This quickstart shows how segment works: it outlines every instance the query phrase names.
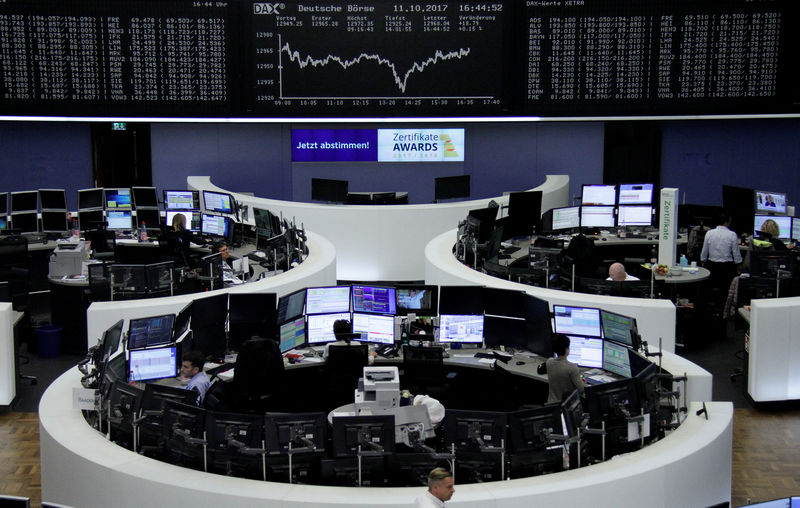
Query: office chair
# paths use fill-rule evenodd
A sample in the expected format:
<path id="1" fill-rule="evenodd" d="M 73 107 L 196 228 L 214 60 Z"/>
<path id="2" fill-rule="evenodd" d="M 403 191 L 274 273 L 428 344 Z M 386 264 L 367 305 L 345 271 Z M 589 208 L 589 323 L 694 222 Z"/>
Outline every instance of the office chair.
<path id="1" fill-rule="evenodd" d="M 92 230 L 86 230 L 84 233 L 85 240 L 91 243 L 94 259 L 101 260 L 109 260 L 114 259 L 116 246 L 116 240 L 114 232 L 104 229 L 94 229 Z"/>
<path id="2" fill-rule="evenodd" d="M 448 378 L 443 365 L 444 350 L 441 346 L 431 347 L 404 345 L 402 349 L 403 355 L 403 363 L 404 385 L 412 394 L 427 394 L 439 399 L 448 392 L 449 386 Z"/>
<path id="3" fill-rule="evenodd" d="M 18 378 L 29 380 L 33 386 L 39 382 L 37 376 L 25 375 L 20 372 L 19 365 L 30 363 L 30 358 L 26 355 L 21 355 L 20 350 L 23 342 L 28 344 L 28 351 L 30 352 L 33 339 L 33 330 L 29 310 L 29 269 L 12 266 L 0 269 L 0 301 L 10 302 L 14 311 L 23 313 L 17 324 L 20 333 L 18 338 L 14 333 L 15 366 Z"/>
<path id="4" fill-rule="evenodd" d="M 229 404 L 236 412 L 249 413 L 262 413 L 272 409 L 279 403 L 279 397 L 282 393 L 284 369 L 283 359 L 276 341 L 259 337 L 253 337 L 243 343 L 237 357 L 231 389 L 226 394 L 229 398 Z M 230 400 L 231 395 L 235 400 Z"/>
<path id="5" fill-rule="evenodd" d="M 354 391 L 358 385 L 359 378 L 363 376 L 363 368 L 368 365 L 368 344 L 358 344 L 356 345 L 333 345 L 329 346 L 327 361 L 327 368 L 330 380 L 329 391 L 332 398 L 331 406 L 335 407 L 354 402 Z"/>
<path id="6" fill-rule="evenodd" d="M 88 293 L 90 301 L 111 301 L 111 263 L 101 262 L 99 263 L 93 263 L 88 265 L 88 278 L 89 284 Z"/>

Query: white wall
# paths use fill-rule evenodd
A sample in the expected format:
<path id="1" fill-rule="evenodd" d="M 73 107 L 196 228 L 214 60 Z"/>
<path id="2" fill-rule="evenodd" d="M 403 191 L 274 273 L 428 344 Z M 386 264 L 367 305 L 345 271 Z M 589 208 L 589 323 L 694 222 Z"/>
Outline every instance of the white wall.
<path id="1" fill-rule="evenodd" d="M 750 340 L 748 366 L 748 392 L 755 402 L 762 402 L 800 399 L 800 343 L 797 339 L 800 328 L 800 297 L 789 298 L 752 300 L 750 316 Z"/>

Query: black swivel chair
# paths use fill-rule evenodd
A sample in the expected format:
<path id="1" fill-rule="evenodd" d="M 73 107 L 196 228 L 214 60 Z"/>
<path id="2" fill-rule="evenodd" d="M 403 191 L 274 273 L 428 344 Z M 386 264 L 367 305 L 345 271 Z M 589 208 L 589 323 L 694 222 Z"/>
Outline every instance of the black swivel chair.
<path id="1" fill-rule="evenodd" d="M 116 238 L 114 232 L 104 229 L 94 229 L 84 231 L 84 238 L 91 243 L 94 259 L 101 260 L 107 260 L 114 259 L 114 255 L 116 246 Z"/>
<path id="2" fill-rule="evenodd" d="M 358 385 L 359 378 L 363 376 L 363 368 L 368 365 L 368 344 L 358 344 L 356 345 L 329 345 L 327 360 L 327 368 L 330 378 L 329 392 L 332 398 L 331 405 L 335 407 L 354 402 L 354 391 Z"/>
<path id="3" fill-rule="evenodd" d="M 234 412 L 249 413 L 263 413 L 270 410 L 275 410 L 279 402 L 279 396 L 284 392 L 283 385 L 284 363 L 277 343 L 273 340 L 258 337 L 254 337 L 244 342 L 237 356 L 231 388 L 226 395 L 235 399 L 228 401 L 228 405 Z"/>

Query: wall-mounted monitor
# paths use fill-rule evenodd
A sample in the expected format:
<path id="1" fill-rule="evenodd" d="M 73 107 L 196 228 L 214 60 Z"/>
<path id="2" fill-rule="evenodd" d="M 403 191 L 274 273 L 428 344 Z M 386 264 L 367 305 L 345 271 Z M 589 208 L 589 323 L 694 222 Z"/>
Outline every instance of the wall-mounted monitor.
<path id="1" fill-rule="evenodd" d="M 231 221 L 228 217 L 203 213 L 201 217 L 201 233 L 205 235 L 227 238 L 230 232 Z"/>
<path id="2" fill-rule="evenodd" d="M 19 192 L 11 192 L 10 197 L 10 212 L 13 213 L 35 211 L 33 212 L 38 212 L 38 191 L 21 191 Z"/>
<path id="3" fill-rule="evenodd" d="M 581 205 L 598 205 L 613 206 L 617 204 L 616 199 L 616 185 L 601 185 L 585 184 L 582 186 Z"/>
<path id="4" fill-rule="evenodd" d="M 754 233 L 757 237 L 764 223 L 768 220 L 774 221 L 778 226 L 779 230 L 779 234 L 778 238 L 783 239 L 790 239 L 792 235 L 792 217 L 787 216 L 754 215 Z"/>
<path id="5" fill-rule="evenodd" d="M 158 208 L 158 195 L 155 187 L 131 187 L 133 205 L 135 209 L 144 208 Z"/>
<path id="6" fill-rule="evenodd" d="M 770 212 L 780 214 L 786 214 L 786 194 L 781 192 L 775 192 L 756 190 L 755 193 L 755 211 L 758 213 L 765 213 Z"/>
<path id="7" fill-rule="evenodd" d="M 349 312 L 350 308 L 350 286 L 333 286 L 331 287 L 312 287 L 306 289 L 306 314 L 321 314 L 330 313 Z"/>
<path id="8" fill-rule="evenodd" d="M 353 334 L 361 333 L 361 339 L 354 339 L 364 342 L 383 344 L 394 344 L 394 317 L 390 315 L 381 315 L 353 312 L 352 319 Z"/>
<path id="9" fill-rule="evenodd" d="M 589 228 L 614 227 L 615 225 L 614 206 L 581 206 L 581 216 L 580 223 L 582 228 Z"/>
<path id="10" fill-rule="evenodd" d="M 441 314 L 439 318 L 439 343 L 468 343 L 483 344 L 484 315 L 459 315 Z"/>
<path id="11" fill-rule="evenodd" d="M 312 178 L 311 187 L 311 200 L 316 201 L 332 203 L 346 203 L 349 184 L 348 180 L 339 180 L 316 178 Z"/>
<path id="12" fill-rule="evenodd" d="M 108 210 L 106 216 L 107 226 L 109 230 L 128 230 L 132 229 L 132 212 L 129 210 Z"/>
<path id="13" fill-rule="evenodd" d="M 651 206 L 633 205 L 619 205 L 618 210 L 617 225 L 621 227 L 626 226 L 652 226 L 653 222 L 653 209 Z"/>
<path id="14" fill-rule="evenodd" d="M 129 351 L 129 381 L 131 382 L 176 377 L 178 373 L 178 367 L 177 346 L 169 346 L 167 347 L 133 350 Z"/>
<path id="15" fill-rule="evenodd" d="M 197 211 L 180 211 L 168 210 L 166 213 L 166 225 L 171 226 L 173 222 L 175 215 L 183 215 L 186 219 L 186 228 L 193 232 L 198 232 L 201 230 L 202 220 L 201 212 Z"/>
<path id="16" fill-rule="evenodd" d="M 460 198 L 470 198 L 470 175 L 455 176 L 435 178 L 435 186 L 434 193 L 436 201 Z"/>
<path id="17" fill-rule="evenodd" d="M 104 191 L 104 205 L 106 210 L 128 210 L 132 209 L 131 192 L 130 188 L 106 188 Z"/>
<path id="18" fill-rule="evenodd" d="M 590 308 L 559 305 L 553 305 L 553 327 L 555 332 L 570 335 L 577 335 L 593 337 L 601 337 L 601 329 L 600 310 L 596 308 Z"/>
<path id="19" fill-rule="evenodd" d="M 306 325 L 304 317 L 299 317 L 282 324 L 279 327 L 279 347 L 282 354 L 292 349 L 301 347 L 306 341 Z"/>
<path id="20" fill-rule="evenodd" d="M 434 316 L 438 314 L 438 286 L 432 285 L 404 285 L 395 287 L 396 303 L 396 310 L 398 315 L 415 314 L 421 316 Z"/>
<path id="21" fill-rule="evenodd" d="M 41 211 L 41 231 L 48 233 L 63 233 L 69 231 L 69 225 L 67 220 L 66 211 Z"/>
<path id="22" fill-rule="evenodd" d="M 570 342 L 568 360 L 570 362 L 586 368 L 603 368 L 603 339 L 592 337 L 569 335 Z"/>
<path id="23" fill-rule="evenodd" d="M 311 315 L 307 316 L 307 339 L 309 344 L 320 344 L 329 342 L 333 342 L 337 340 L 333 332 L 333 325 L 336 320 L 346 320 L 350 321 L 351 317 L 349 312 L 340 312 L 342 313 L 321 314 Z"/>
<path id="24" fill-rule="evenodd" d="M 191 190 L 163 190 L 164 200 L 164 206 L 165 210 L 180 210 L 185 211 L 198 210 L 200 209 L 199 198 L 199 192 Z"/>
<path id="25" fill-rule="evenodd" d="M 173 329 L 175 318 L 175 314 L 168 314 L 164 315 L 154 316 L 143 318 L 130 319 L 127 346 L 128 350 L 157 346 L 167 344 L 172 341 Z"/>
<path id="26" fill-rule="evenodd" d="M 65 190 L 61 189 L 39 189 L 39 199 L 42 211 L 52 210 L 55 211 L 67 211 Z"/>
<path id="27" fill-rule="evenodd" d="M 396 295 L 395 288 L 391 287 L 384 287 L 360 285 L 352 285 L 352 308 L 353 312 L 377 313 L 394 315 L 396 312 Z"/>
<path id="28" fill-rule="evenodd" d="M 552 231 L 558 231 L 576 229 L 580 227 L 580 207 L 576 206 L 568 207 L 556 208 L 552 210 Z"/>
<path id="29" fill-rule="evenodd" d="M 31 211 L 32 212 L 12 213 L 10 217 L 11 229 L 24 233 L 34 233 L 39 231 L 38 218 L 37 212 Z"/>
<path id="30" fill-rule="evenodd" d="M 234 209 L 234 199 L 229 193 L 222 193 L 203 190 L 203 201 L 205 210 L 229 214 L 233 213 Z"/>
<path id="31" fill-rule="evenodd" d="M 618 205 L 652 205 L 654 184 L 652 183 L 624 183 L 619 185 Z"/>
<path id="32" fill-rule="evenodd" d="M 631 369 L 629 353 L 629 349 L 625 346 L 609 341 L 603 341 L 603 369 L 623 377 L 631 378 Z"/>
<path id="33" fill-rule="evenodd" d="M 104 207 L 103 202 L 104 197 L 102 188 L 92 188 L 90 189 L 84 189 L 78 190 L 78 204 L 79 210 L 90 210 Z"/>

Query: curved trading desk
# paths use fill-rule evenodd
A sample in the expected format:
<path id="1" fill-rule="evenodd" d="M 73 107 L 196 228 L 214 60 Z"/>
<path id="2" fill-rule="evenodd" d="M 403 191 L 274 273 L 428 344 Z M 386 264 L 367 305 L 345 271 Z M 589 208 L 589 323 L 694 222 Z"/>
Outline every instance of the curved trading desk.
<path id="1" fill-rule="evenodd" d="M 252 208 L 263 208 L 289 219 L 294 218 L 306 228 L 323 235 L 333 243 L 337 253 L 337 277 L 341 280 L 421 280 L 424 275 L 424 249 L 426 244 L 437 235 L 453 228 L 466 217 L 469 210 L 486 207 L 491 199 L 503 206 L 508 203 L 508 196 L 458 202 L 420 205 L 333 205 L 284 201 L 255 197 L 237 193 L 231 193 L 237 201 L 251 208 L 245 222 L 254 224 Z M 565 175 L 547 175 L 545 182 L 531 190 L 542 191 L 542 210 L 569 205 L 569 177 Z M 190 189 L 229 192 L 214 185 L 207 176 L 194 176 L 186 178 Z"/>
<path id="2" fill-rule="evenodd" d="M 74 368 L 59 377 L 45 392 L 39 407 L 43 499 L 73 506 L 90 507 L 124 507 L 186 505 L 239 507 L 272 506 L 305 508 L 325 506 L 351 507 L 384 506 L 395 508 L 408 507 L 424 488 L 347 488 L 274 483 L 228 477 L 182 468 L 148 458 L 117 446 L 88 425 L 81 412 L 71 407 L 72 389 L 80 386 L 80 372 Z M 455 497 L 447 505 L 507 508 L 526 506 L 613 506 L 620 507 L 659 506 L 710 506 L 730 500 L 733 408 L 730 402 L 707 402 L 708 420 L 696 414 L 700 403 L 691 403 L 685 423 L 667 437 L 643 449 L 600 464 L 549 475 L 480 484 L 457 485 Z"/>
<path id="3" fill-rule="evenodd" d="M 257 281 L 204 293 L 196 293 L 158 298 L 92 303 L 87 310 L 87 349 L 95 344 L 104 331 L 121 319 L 131 319 L 169 313 L 177 313 L 189 302 L 197 298 L 228 292 L 264 293 L 268 292 L 275 293 L 279 296 L 307 287 L 335 285 L 337 279 L 336 268 L 336 250 L 328 240 L 315 233 L 307 232 L 308 257 L 295 267 L 283 273 Z"/>

